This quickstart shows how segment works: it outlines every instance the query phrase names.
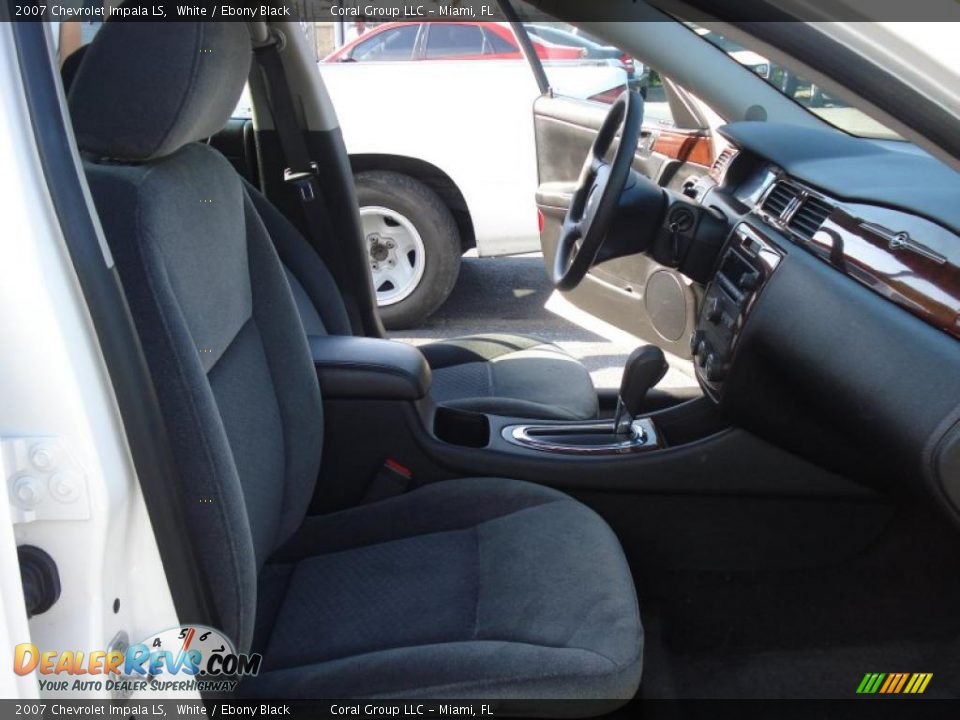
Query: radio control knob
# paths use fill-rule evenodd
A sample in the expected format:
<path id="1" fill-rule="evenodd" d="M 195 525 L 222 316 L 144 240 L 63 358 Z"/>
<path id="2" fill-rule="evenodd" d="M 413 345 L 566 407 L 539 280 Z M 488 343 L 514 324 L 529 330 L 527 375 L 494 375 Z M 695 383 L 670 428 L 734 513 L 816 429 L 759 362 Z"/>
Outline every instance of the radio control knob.
<path id="1" fill-rule="evenodd" d="M 719 299 L 717 298 L 711 298 L 707 304 L 705 312 L 707 320 L 712 323 L 716 323 L 720 321 L 723 314 Z"/>
<path id="2" fill-rule="evenodd" d="M 711 382 L 719 382 L 726 376 L 726 369 L 725 365 L 715 353 L 710 353 L 704 365 L 704 373 L 707 380 Z"/>
<path id="3" fill-rule="evenodd" d="M 703 339 L 703 331 L 697 330 L 691 335 L 690 342 L 690 349 L 691 355 L 695 357 L 698 353 L 699 349 L 699 346 Z"/>
<path id="4" fill-rule="evenodd" d="M 701 340 L 698 345 L 695 354 L 698 364 L 702 367 L 704 367 L 707 358 L 710 353 L 709 347 L 705 341 Z"/>
<path id="5" fill-rule="evenodd" d="M 743 275 L 740 279 L 738 285 L 740 289 L 749 292 L 753 291 L 759 287 L 760 281 L 760 274 L 755 271 Z"/>

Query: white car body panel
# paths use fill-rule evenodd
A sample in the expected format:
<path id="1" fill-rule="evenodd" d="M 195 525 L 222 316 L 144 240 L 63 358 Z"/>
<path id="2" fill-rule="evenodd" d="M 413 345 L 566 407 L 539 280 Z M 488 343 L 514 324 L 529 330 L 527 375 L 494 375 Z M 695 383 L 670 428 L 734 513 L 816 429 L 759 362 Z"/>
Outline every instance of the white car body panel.
<path id="1" fill-rule="evenodd" d="M 4 187 L 4 231 L 0 236 L 0 398 L 0 473 L 7 488 L 28 476 L 38 489 L 37 502 L 24 502 L 13 493 L 3 492 L 0 509 L 6 519 L 0 535 L 0 601 L 4 622 L 0 634 L 0 692 L 5 698 L 110 698 L 109 689 L 54 692 L 39 689 L 37 671 L 21 676 L 13 673 L 15 644 L 33 643 L 41 650 L 106 650 L 114 637 L 124 631 L 133 642 L 177 623 L 177 617 L 101 351 L 48 192 L 31 127 L 9 23 L 0 23 L 0 187 Z M 58 567 L 62 595 L 50 609 L 27 621 L 15 545 L 33 545 L 49 553 Z M 52 468 L 71 472 L 81 494 L 72 501 L 58 501 L 52 476 L 31 465 L 29 458 L 40 438 L 54 450 Z M 74 677 L 50 675 L 49 679 L 73 681 Z M 113 262 L 105 252 L 104 263 Z"/>
<path id="2" fill-rule="evenodd" d="M 380 154 L 413 158 L 433 165 L 450 177 L 464 197 L 474 225 L 478 255 L 489 256 L 539 251 L 540 245 L 535 193 L 538 182 L 532 107 L 540 92 L 526 60 L 459 61 L 380 62 L 362 63 L 319 63 L 321 75 L 335 107 L 349 155 Z M 625 71 L 604 63 L 560 62 L 547 64 L 551 80 L 558 81 L 564 94 L 586 97 L 626 83 Z"/>

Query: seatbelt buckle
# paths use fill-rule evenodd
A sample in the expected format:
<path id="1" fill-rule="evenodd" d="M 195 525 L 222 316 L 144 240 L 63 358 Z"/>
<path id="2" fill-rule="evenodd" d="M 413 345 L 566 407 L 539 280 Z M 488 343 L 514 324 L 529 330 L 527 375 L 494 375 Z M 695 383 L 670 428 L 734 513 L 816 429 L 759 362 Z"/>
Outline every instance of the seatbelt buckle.
<path id="1" fill-rule="evenodd" d="M 312 202 L 315 198 L 313 183 L 319 174 L 318 166 L 316 162 L 310 162 L 310 169 L 307 171 L 296 171 L 291 168 L 285 168 L 283 176 L 284 182 L 292 185 L 297 188 L 303 202 Z"/>
<path id="2" fill-rule="evenodd" d="M 413 471 L 394 459 L 388 458 L 371 481 L 366 490 L 362 502 L 367 503 L 376 502 L 406 493 L 410 489 L 413 479 Z"/>

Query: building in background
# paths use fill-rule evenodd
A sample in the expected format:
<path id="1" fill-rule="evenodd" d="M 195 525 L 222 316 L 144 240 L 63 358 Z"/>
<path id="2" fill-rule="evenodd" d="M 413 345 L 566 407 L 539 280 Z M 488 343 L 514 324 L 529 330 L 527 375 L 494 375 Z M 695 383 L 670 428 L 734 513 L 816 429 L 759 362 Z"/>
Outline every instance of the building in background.
<path id="1" fill-rule="evenodd" d="M 315 58 L 318 62 L 343 44 L 345 35 L 341 26 L 346 25 L 351 25 L 355 23 L 337 22 L 300 22 L 311 47 L 314 47 Z"/>

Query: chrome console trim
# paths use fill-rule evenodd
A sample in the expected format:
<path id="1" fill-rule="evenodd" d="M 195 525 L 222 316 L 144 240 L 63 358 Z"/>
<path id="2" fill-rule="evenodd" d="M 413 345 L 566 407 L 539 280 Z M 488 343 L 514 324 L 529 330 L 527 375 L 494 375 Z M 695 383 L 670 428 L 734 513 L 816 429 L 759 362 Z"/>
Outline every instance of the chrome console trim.
<path id="1" fill-rule="evenodd" d="M 621 441 L 598 445 L 565 443 L 538 438 L 537 434 L 555 437 L 566 435 L 608 434 L 614 438 L 614 426 L 610 421 L 576 424 L 533 424 L 511 425 L 502 429 L 502 437 L 512 444 L 543 452 L 587 456 L 623 455 L 659 449 L 659 440 L 654 423 L 648 418 L 639 418 L 631 422 L 631 434 Z"/>

